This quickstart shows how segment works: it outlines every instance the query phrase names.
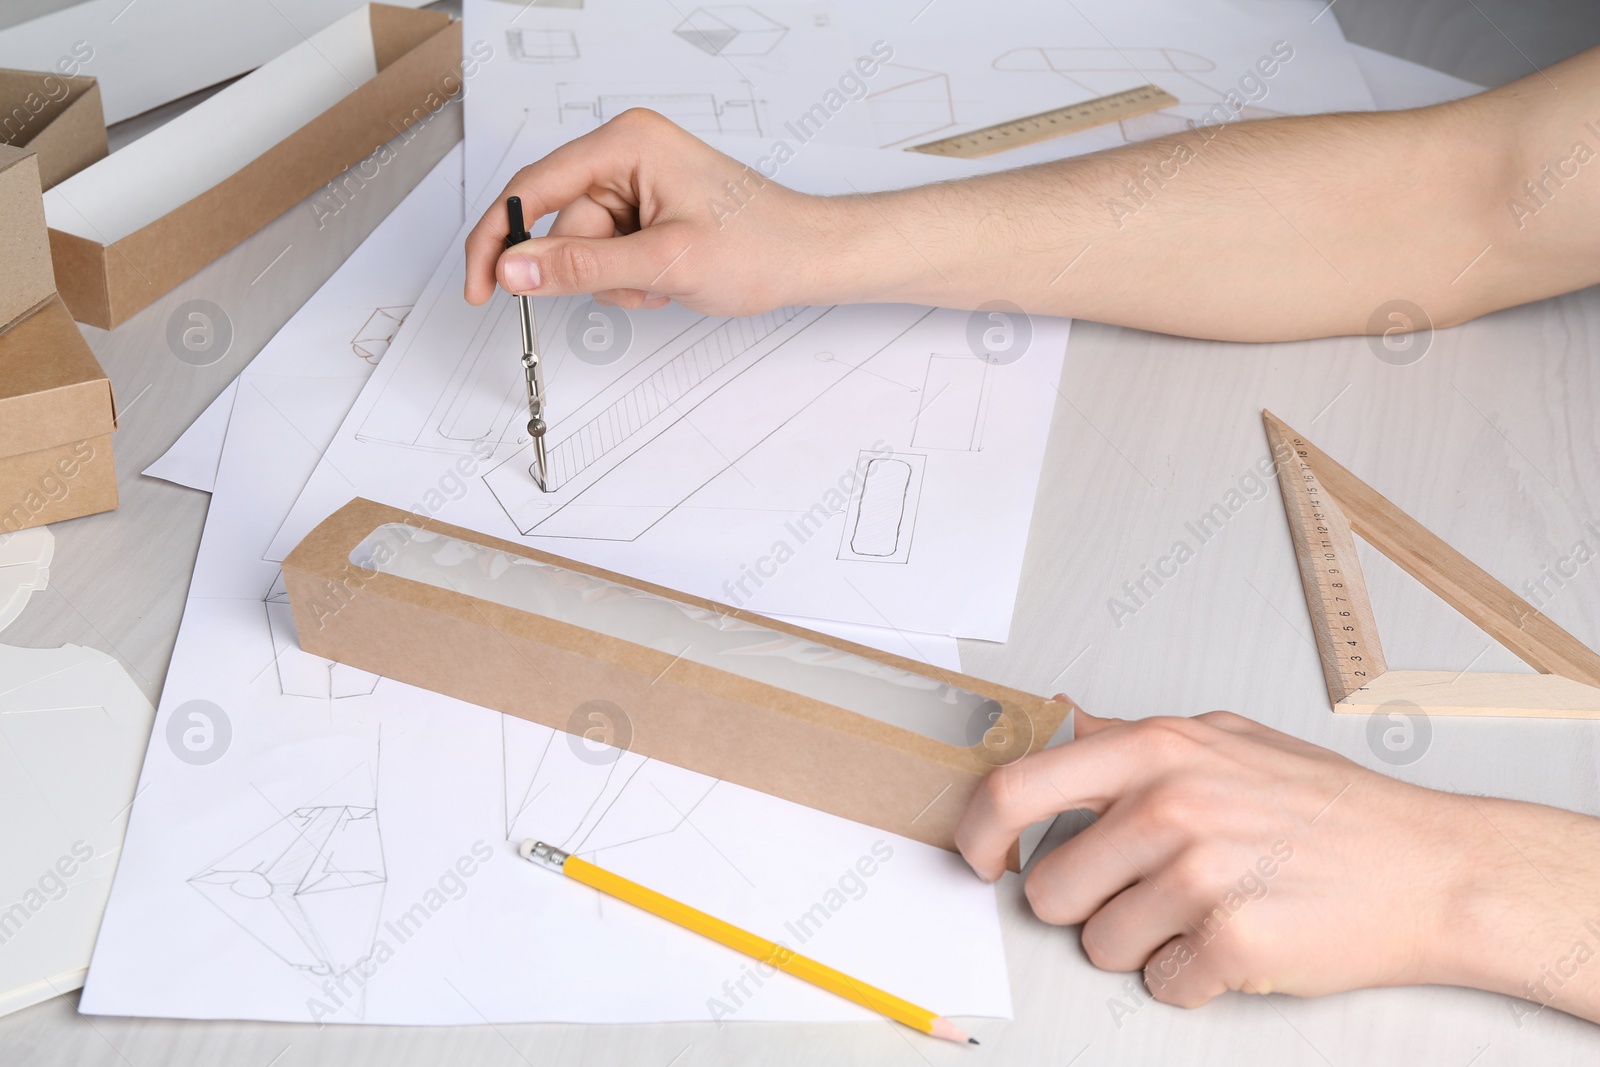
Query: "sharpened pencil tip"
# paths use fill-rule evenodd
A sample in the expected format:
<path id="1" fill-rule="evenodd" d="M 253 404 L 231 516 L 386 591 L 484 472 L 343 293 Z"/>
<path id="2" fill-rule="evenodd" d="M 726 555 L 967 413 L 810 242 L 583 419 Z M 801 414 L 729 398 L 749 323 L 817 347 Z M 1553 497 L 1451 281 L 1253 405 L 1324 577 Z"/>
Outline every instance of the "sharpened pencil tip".
<path id="1" fill-rule="evenodd" d="M 970 1037 L 968 1039 L 968 1043 L 974 1045 L 979 1045 L 980 1043 L 976 1038 Z"/>
<path id="2" fill-rule="evenodd" d="M 931 1036 L 956 1043 L 976 1043 L 965 1031 L 947 1019 L 936 1017 L 932 1022 L 929 1032 Z"/>

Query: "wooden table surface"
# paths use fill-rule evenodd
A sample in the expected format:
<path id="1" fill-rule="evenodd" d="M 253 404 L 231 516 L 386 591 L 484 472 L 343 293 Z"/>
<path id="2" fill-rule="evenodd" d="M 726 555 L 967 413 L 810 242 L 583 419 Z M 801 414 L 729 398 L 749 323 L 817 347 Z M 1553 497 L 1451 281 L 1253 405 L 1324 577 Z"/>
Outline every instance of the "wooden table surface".
<path id="1" fill-rule="evenodd" d="M 1079 322 L 1073 332 L 1010 643 L 962 645 L 968 671 L 1039 692 L 1066 688 L 1092 710 L 1126 716 L 1232 708 L 1423 785 L 1519 797 L 1600 813 L 1596 776 L 1600 723 L 1435 719 L 1422 759 L 1392 767 L 1369 738 L 1366 719 L 1329 713 L 1275 486 L 1256 496 L 1244 476 L 1266 451 L 1257 412 L 1266 405 L 1513 588 L 1543 575 L 1582 538 L 1599 546 L 1600 470 L 1600 290 L 1587 290 L 1433 334 L 1425 357 L 1404 367 L 1379 360 L 1365 338 L 1260 346 L 1210 344 Z M 77 1015 L 74 993 L 0 1019 L 0 1062 L 46 1065 L 460 1063 L 623 1063 L 678 1067 L 740 1063 L 1058 1064 L 1141 1063 L 1403 1064 L 1596 1063 L 1600 1029 L 1549 1010 L 1519 1023 L 1504 997 L 1440 988 L 1365 991 L 1313 1000 L 1228 996 L 1197 1012 L 1148 1003 L 1128 977 L 1090 967 L 1073 930 L 1048 927 L 1031 918 L 1015 875 L 998 887 L 1016 1021 L 974 1020 L 982 1048 L 958 1048 L 910 1036 L 891 1025 L 490 1026 L 423 1029 L 93 1018 Z M 459 111 L 450 108 L 324 226 L 307 206 L 291 211 L 114 332 L 84 328 L 114 383 L 123 416 L 114 442 L 123 502 L 117 512 L 58 524 L 50 584 L 3 637 L 14 645 L 87 644 L 117 656 L 154 702 L 168 666 L 209 496 L 140 476 L 460 135 Z M 1600 11 L 1592 2 L 1433 0 L 1404 5 L 1344 0 L 1333 10 L 1354 40 L 1481 82 L 1498 83 L 1600 41 Z M 1514 671 L 1515 660 L 1380 558 L 1364 556 L 1391 666 Z M 1245 502 L 1162 588 L 1114 620 L 1108 602 L 1186 532 L 1186 524 L 1243 485 Z M 233 321 L 234 345 L 222 362 L 199 368 L 175 358 L 164 339 L 169 312 L 193 297 L 216 301 Z M 1544 610 L 1588 644 L 1600 646 L 1600 561 L 1553 590 Z M 25 13 L 63 5 L 29 1 Z"/>

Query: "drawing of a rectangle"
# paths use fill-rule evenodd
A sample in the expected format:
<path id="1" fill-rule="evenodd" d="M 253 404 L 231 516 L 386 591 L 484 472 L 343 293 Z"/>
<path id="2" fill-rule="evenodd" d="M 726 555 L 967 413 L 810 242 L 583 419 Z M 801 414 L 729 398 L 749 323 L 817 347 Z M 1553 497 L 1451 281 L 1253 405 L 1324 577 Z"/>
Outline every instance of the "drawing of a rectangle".
<path id="1" fill-rule="evenodd" d="M 385 359 L 394 363 L 393 375 L 383 387 L 381 397 L 354 434 L 358 440 L 399 444 L 433 451 L 470 452 L 473 441 L 516 441 L 526 421 L 521 366 L 514 354 L 520 350 L 520 331 L 513 298 L 499 291 L 488 304 L 475 308 L 458 301 L 440 301 L 417 313 L 423 316 L 424 328 L 407 343 L 407 349 L 386 354 Z M 574 301 L 571 297 L 538 300 L 537 319 L 544 351 L 549 352 L 557 337 L 556 329 Z M 438 338 L 468 337 L 460 355 L 452 358 L 437 350 Z"/>
<path id="2" fill-rule="evenodd" d="M 896 459 L 873 459 L 867 464 L 856 523 L 850 534 L 850 547 L 855 554 L 879 557 L 893 556 L 899 547 L 912 471 L 908 462 Z"/>
<path id="3" fill-rule="evenodd" d="M 857 461 L 857 481 L 847 509 L 844 533 L 838 559 L 905 564 L 909 559 L 926 457 L 918 454 L 898 453 L 885 456 L 863 451 Z"/>
<path id="4" fill-rule="evenodd" d="M 988 363 L 973 356 L 945 356 L 933 355 L 929 360 L 912 441 L 913 447 L 952 450 L 975 451 L 981 449 L 982 428 Z"/>

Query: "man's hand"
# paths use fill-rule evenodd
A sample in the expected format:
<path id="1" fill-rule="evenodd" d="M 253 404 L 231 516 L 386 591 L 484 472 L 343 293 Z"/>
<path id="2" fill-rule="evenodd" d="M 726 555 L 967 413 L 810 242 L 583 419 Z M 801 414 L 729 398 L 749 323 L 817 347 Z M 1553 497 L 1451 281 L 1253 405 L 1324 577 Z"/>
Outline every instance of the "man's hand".
<path id="1" fill-rule="evenodd" d="M 1394 322 L 1377 313 L 1398 298 L 1416 304 L 1435 327 L 1600 282 L 1600 183 L 1589 131 L 1600 90 L 1600 48 L 1501 88 L 1446 105 L 1407 111 L 1227 122 L 1073 159 L 898 191 L 818 198 L 786 189 L 712 149 L 652 111 L 632 110 L 523 169 L 502 194 L 519 194 L 533 219 L 556 212 L 553 235 L 504 251 L 504 203 L 492 205 L 467 242 L 466 299 L 481 305 L 499 282 L 515 293 L 588 294 L 629 307 L 662 305 L 669 297 L 704 313 L 741 316 L 791 304 L 902 302 L 971 309 L 1001 298 L 1030 313 L 1059 314 L 1175 334 L 1238 341 L 1272 341 L 1389 330 Z"/>
<path id="2" fill-rule="evenodd" d="M 599 301 L 627 307 L 659 307 L 672 300 L 698 311 L 716 315 L 749 315 L 792 303 L 826 302 L 813 280 L 830 270 L 838 249 L 830 234 L 830 201 L 793 192 L 713 149 L 654 112 L 635 108 L 519 171 L 471 233 L 466 244 L 466 300 L 477 306 L 490 298 L 497 282 L 515 294 L 554 295 L 593 293 Z M 557 212 L 550 234 L 504 249 L 507 224 L 503 203 L 509 195 L 520 195 L 529 221 Z"/>
<path id="3" fill-rule="evenodd" d="M 1082 942 L 1092 963 L 1107 970 L 1142 970 L 1156 1000 L 1195 1007 L 1228 990 L 1315 995 L 1368 986 L 1442 982 L 1495 990 L 1544 1005 L 1600 1020 L 1600 825 L 1593 819 L 1537 805 L 1451 795 L 1390 780 L 1331 752 L 1227 712 L 1126 722 L 1075 713 L 1076 740 L 994 771 L 975 797 L 956 835 L 959 848 L 980 876 L 992 881 L 1002 875 L 1006 851 L 1023 828 L 1059 812 L 1087 808 L 1098 820 L 1032 866 L 1024 887 L 1035 913 L 1049 924 L 1083 924 Z"/>

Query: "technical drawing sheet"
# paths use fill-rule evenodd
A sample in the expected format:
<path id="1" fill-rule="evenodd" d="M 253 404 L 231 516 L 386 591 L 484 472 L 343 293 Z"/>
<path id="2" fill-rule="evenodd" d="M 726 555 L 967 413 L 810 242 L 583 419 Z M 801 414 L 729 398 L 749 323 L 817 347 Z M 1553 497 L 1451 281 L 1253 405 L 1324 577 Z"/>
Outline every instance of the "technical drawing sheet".
<path id="1" fill-rule="evenodd" d="M 786 976 L 755 982 L 743 957 L 540 870 L 514 855 L 523 836 L 541 836 L 948 1014 L 1010 1015 L 1010 1002 L 993 892 L 950 853 L 311 656 L 299 649 L 276 563 L 264 551 L 358 390 L 395 320 L 406 319 L 436 257 L 457 250 L 460 150 L 441 163 L 259 355 L 239 381 L 190 594 L 81 1010 L 88 1014 L 418 1024 L 532 1021 L 859 1020 L 867 1013 Z M 578 707 L 575 732 L 622 710 Z"/>
<path id="2" fill-rule="evenodd" d="M 895 57 L 874 79 L 864 102 L 884 147 L 900 148 L 1153 83 L 1178 98 L 1178 106 L 1001 153 L 1006 166 L 1018 166 L 1102 150 L 1208 125 L 1285 115 L 1372 109 L 1374 103 L 1353 53 L 1325 5 L 1252 3 L 1247 11 L 1225 0 L 1087 0 L 1057 5 L 1030 5 L 1024 18 L 996 18 L 982 0 L 887 0 L 883 3 L 850 5 L 840 11 L 853 54 L 882 39 L 892 43 Z"/>
<path id="3" fill-rule="evenodd" d="M 868 4 L 797 3 L 625 5 L 623 0 L 586 0 L 582 7 L 561 8 L 465 0 L 463 16 L 469 75 L 465 106 L 468 190 L 479 194 L 523 125 L 559 130 L 568 140 L 631 106 L 653 107 L 699 136 L 740 135 L 795 147 L 808 143 L 896 149 L 1154 82 L 1181 101 L 1174 108 L 1007 152 L 1000 158 L 1006 167 L 1082 154 L 1188 129 L 1191 124 L 1374 107 L 1351 48 L 1324 4 L 1187 0 L 1079 0 L 1070 4 L 1030 4 L 1015 18 L 1000 18 L 981 0 L 889 0 Z"/>
<path id="4" fill-rule="evenodd" d="M 745 319 L 711 319 L 678 307 L 620 315 L 579 299 L 537 301 L 549 396 L 552 492 L 542 494 L 531 478 L 514 300 L 503 292 L 477 310 L 461 300 L 462 256 L 452 248 L 364 391 L 269 550 L 278 560 L 320 520 L 354 495 L 362 495 L 755 611 L 997 641 L 1006 638 L 1068 331 L 1066 320 L 907 306 L 786 308 Z M 926 157 L 812 145 L 783 167 L 783 178 L 805 189 L 867 188 L 971 170 Z M 548 149 L 527 130 L 514 158 L 534 158 Z M 614 333 L 603 359 L 585 348 L 592 331 Z M 729 142 L 727 148 L 754 157 L 763 146 Z M 1009 346 L 998 357 L 985 344 Z"/>
<path id="5" fill-rule="evenodd" d="M 467 0 L 463 9 L 464 48 L 467 60 L 466 97 L 467 190 L 475 197 L 492 175 L 523 124 L 560 131 L 563 141 L 581 135 L 632 106 L 654 109 L 699 136 L 816 138 L 825 144 L 871 146 L 876 142 L 870 116 L 858 101 L 866 85 L 852 68 L 856 55 L 848 49 L 833 5 L 823 0 L 800 2 L 634 4 L 619 0 L 588 0 L 580 7 L 564 8 L 505 3 L 500 0 Z M 843 76 L 858 99 L 853 105 L 810 112 L 831 91 L 844 100 L 838 83 Z"/>

